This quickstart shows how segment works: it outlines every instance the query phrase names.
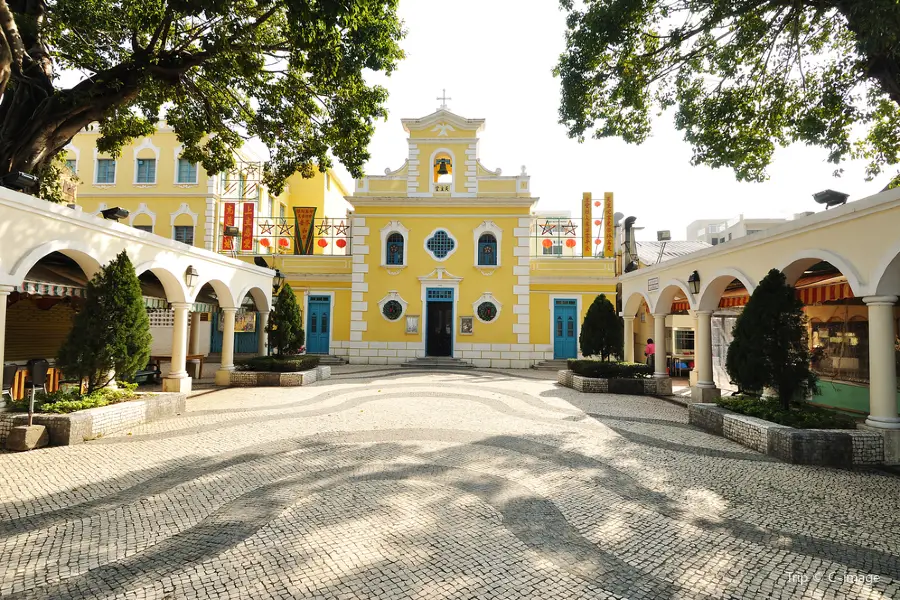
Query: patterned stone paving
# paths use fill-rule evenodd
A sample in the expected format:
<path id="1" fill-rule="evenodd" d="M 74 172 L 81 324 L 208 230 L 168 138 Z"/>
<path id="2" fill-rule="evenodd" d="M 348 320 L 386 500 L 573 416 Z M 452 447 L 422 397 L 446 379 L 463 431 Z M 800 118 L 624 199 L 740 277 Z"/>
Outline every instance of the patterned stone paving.
<path id="1" fill-rule="evenodd" d="M 685 409 L 654 398 L 581 394 L 526 372 L 425 373 L 369 370 L 336 374 L 331 380 L 296 389 L 239 389 L 200 392 L 188 401 L 188 415 L 145 425 L 79 446 L 44 450 L 22 455 L 0 454 L 0 598 L 424 598 L 895 598 L 900 592 L 900 478 L 880 471 L 842 471 L 783 464 L 689 426 Z"/>

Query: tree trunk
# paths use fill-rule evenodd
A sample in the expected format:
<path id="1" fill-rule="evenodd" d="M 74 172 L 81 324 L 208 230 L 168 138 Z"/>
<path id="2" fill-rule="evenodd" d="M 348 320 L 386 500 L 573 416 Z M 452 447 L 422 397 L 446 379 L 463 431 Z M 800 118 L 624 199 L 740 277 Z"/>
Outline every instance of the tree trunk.
<path id="1" fill-rule="evenodd" d="M 883 0 L 838 0 L 834 5 L 845 18 L 849 29 L 856 36 L 858 53 L 866 59 L 864 67 L 866 75 L 876 81 L 879 86 L 896 104 L 900 105 L 900 64 L 895 46 L 895 36 L 900 27 L 896 2 Z"/>

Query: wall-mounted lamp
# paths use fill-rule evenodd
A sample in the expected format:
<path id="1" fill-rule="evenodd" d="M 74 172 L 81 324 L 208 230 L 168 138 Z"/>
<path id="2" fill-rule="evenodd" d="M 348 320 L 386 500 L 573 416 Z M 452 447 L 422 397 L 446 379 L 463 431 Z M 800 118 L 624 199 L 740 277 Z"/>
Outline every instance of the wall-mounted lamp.
<path id="1" fill-rule="evenodd" d="M 279 269 L 275 269 L 275 274 L 273 278 L 273 290 L 277 293 L 281 288 L 285 282 L 285 277 Z"/>
<path id="2" fill-rule="evenodd" d="M 104 219 L 117 221 L 117 222 L 121 219 L 127 218 L 130 214 L 128 210 L 120 207 L 113 207 L 101 211 L 101 215 L 102 215 Z"/>
<path id="3" fill-rule="evenodd" d="M 193 288 L 196 282 L 199 273 L 197 269 L 191 265 L 186 269 L 184 277 L 186 284 L 188 288 Z"/>
<path id="4" fill-rule="evenodd" d="M 692 294 L 696 294 L 699 293 L 701 280 L 697 270 L 694 270 L 689 277 L 687 282 L 689 289 Z"/>

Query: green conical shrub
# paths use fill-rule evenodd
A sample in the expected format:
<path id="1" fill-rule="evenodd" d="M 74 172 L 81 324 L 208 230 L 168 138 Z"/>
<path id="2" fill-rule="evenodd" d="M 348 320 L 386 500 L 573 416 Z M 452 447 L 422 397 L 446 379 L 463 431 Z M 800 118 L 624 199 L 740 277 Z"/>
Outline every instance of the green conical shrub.
<path id="1" fill-rule="evenodd" d="M 287 356 L 296 355 L 304 345 L 305 339 L 305 333 L 302 327 L 302 317 L 295 295 L 289 284 L 285 284 L 278 294 L 266 328 L 271 346 L 275 348 L 278 356 Z"/>
<path id="2" fill-rule="evenodd" d="M 130 381 L 138 370 L 146 366 L 150 357 L 151 337 L 148 317 L 142 295 L 141 286 L 132 264 L 124 250 L 113 261 L 103 267 L 88 284 L 84 306 L 74 319 L 72 328 L 58 355 L 58 364 L 69 379 L 87 379 L 88 394 L 113 382 L 111 374 L 120 381 Z"/>
<path id="3" fill-rule="evenodd" d="M 623 353 L 624 332 L 622 319 L 618 316 L 612 303 L 606 298 L 605 294 L 599 294 L 589 308 L 582 325 L 579 337 L 581 352 L 583 356 L 599 356 L 606 361 L 611 356 L 621 357 Z"/>

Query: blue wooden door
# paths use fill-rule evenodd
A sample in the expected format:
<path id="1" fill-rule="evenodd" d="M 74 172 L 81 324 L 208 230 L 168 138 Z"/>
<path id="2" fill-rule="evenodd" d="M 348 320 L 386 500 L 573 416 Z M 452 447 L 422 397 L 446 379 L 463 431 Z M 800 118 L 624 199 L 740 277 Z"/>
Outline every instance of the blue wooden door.
<path id="1" fill-rule="evenodd" d="M 308 306 L 306 336 L 307 340 L 306 344 L 308 353 L 315 354 L 329 354 L 330 320 L 330 308 L 331 304 L 329 296 L 310 296 Z"/>
<path id="2" fill-rule="evenodd" d="M 252 332 L 235 332 L 234 351 L 237 354 L 254 354 L 258 352 L 259 319 L 256 313 L 256 331 Z M 210 353 L 221 353 L 223 340 L 223 332 L 219 330 L 219 323 L 222 317 L 219 313 L 212 313 L 210 345 Z"/>
<path id="3" fill-rule="evenodd" d="M 453 353 L 452 335 L 454 324 L 453 305 L 454 293 L 452 289 L 438 288 L 434 289 L 428 288 L 426 294 L 427 301 L 425 326 L 426 336 L 426 355 L 430 357 L 451 357 Z"/>
<path id="4" fill-rule="evenodd" d="M 554 359 L 560 359 L 577 358 L 577 301 L 573 299 L 556 299 L 554 307 L 553 324 L 554 332 Z"/>

